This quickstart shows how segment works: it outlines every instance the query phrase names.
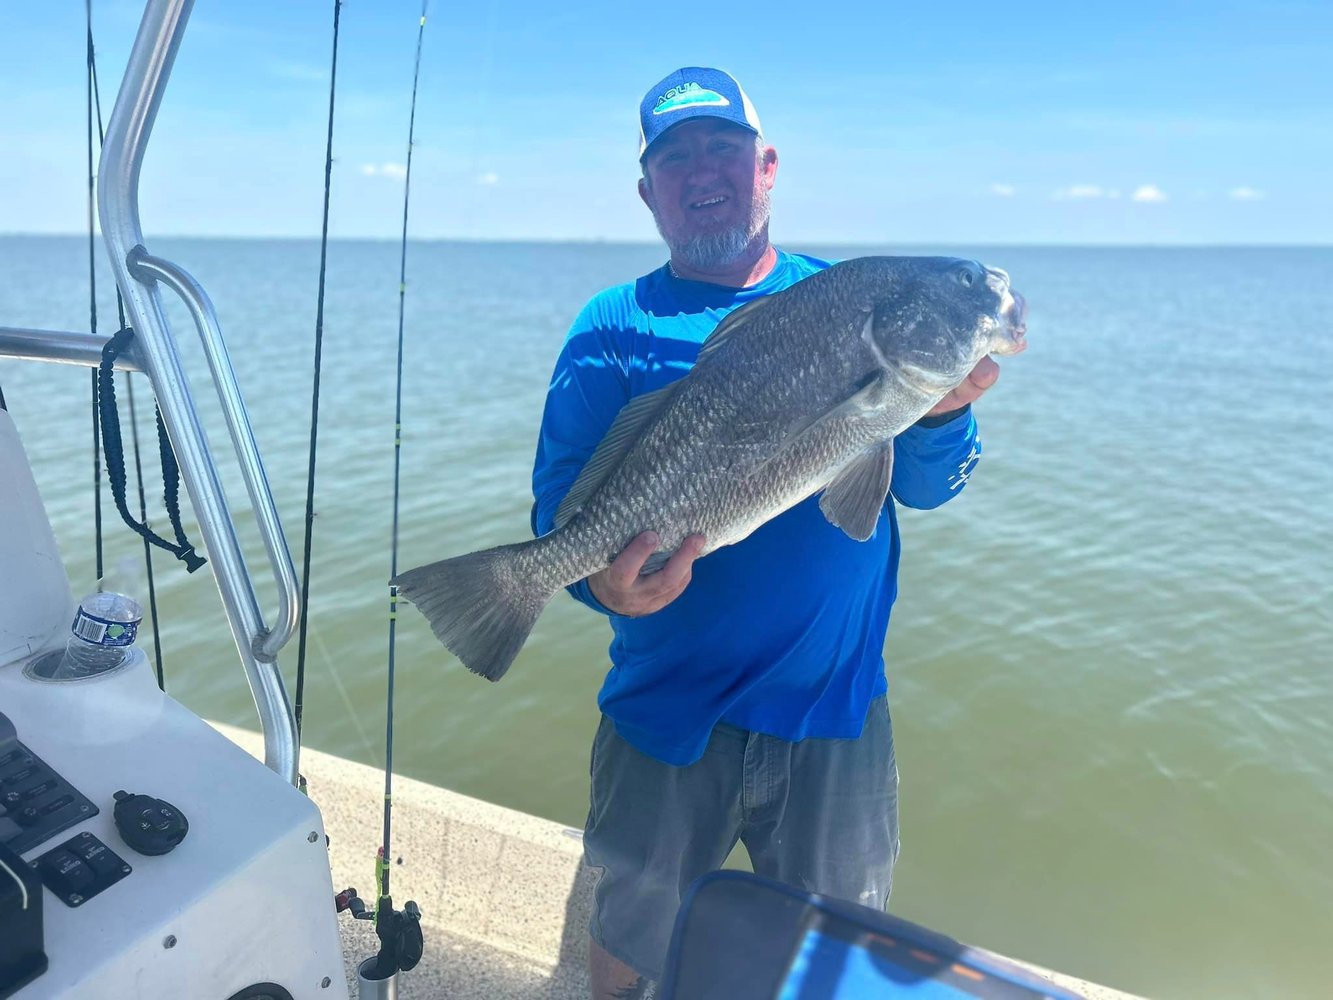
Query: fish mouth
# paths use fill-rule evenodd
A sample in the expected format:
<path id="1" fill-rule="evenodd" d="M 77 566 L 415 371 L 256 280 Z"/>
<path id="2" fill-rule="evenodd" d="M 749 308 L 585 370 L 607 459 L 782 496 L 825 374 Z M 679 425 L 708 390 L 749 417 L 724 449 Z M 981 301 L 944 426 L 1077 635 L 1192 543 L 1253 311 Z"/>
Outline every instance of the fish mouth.
<path id="1" fill-rule="evenodd" d="M 1026 332 L 1027 304 L 1025 298 L 1011 287 L 1009 274 L 1002 269 L 983 265 L 986 275 L 986 283 L 1000 298 L 1000 307 L 997 314 L 999 324 L 990 353 L 1005 355 L 1017 354 L 1026 349 Z"/>
<path id="2" fill-rule="evenodd" d="M 1006 288 L 999 313 L 1001 324 L 996 345 L 992 348 L 992 353 L 1003 355 L 1013 355 L 1023 352 L 1027 347 L 1026 335 L 1027 305 L 1026 299 L 1016 291 Z"/>

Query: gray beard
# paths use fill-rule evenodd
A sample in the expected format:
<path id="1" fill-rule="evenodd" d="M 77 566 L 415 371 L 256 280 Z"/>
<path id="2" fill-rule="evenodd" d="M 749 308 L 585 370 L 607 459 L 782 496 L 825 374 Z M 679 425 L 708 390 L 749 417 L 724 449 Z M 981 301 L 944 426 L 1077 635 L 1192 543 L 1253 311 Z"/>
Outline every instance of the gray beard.
<path id="1" fill-rule="evenodd" d="M 743 257 L 747 250 L 764 231 L 769 218 L 771 204 L 768 190 L 761 185 L 756 189 L 749 224 L 741 224 L 718 232 L 681 240 L 664 230 L 660 222 L 655 221 L 659 232 L 673 255 L 677 255 L 695 269 L 706 271 L 731 265 Z"/>
<path id="2" fill-rule="evenodd" d="M 730 265 L 739 259 L 749 245 L 752 238 L 746 226 L 736 226 L 718 233 L 702 235 L 670 247 L 673 255 L 678 255 L 694 268 L 705 271 Z"/>

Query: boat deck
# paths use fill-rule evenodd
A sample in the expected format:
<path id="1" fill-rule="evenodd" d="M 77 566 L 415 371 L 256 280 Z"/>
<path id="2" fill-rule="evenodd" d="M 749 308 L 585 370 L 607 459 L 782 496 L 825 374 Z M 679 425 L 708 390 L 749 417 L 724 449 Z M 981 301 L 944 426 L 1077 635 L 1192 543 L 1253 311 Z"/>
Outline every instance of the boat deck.
<path id="1" fill-rule="evenodd" d="M 424 922 L 427 947 L 423 960 L 413 971 L 399 975 L 399 997 L 403 1000 L 474 1000 L 504 998 L 508 1000 L 586 1000 L 588 993 L 587 974 L 581 962 L 566 962 L 551 968 L 548 964 L 517 955 L 488 943 Z M 368 921 L 348 921 L 342 927 L 349 993 L 353 1000 L 357 997 L 356 968 L 360 961 L 376 954 L 378 943 Z"/>
<path id="2" fill-rule="evenodd" d="M 593 880 L 582 864 L 581 831 L 407 778 L 394 777 L 394 866 L 390 883 L 397 906 L 414 898 L 422 909 L 426 951 L 418 968 L 399 976 L 399 996 L 405 1000 L 582 1000 L 587 997 L 586 934 Z M 374 860 L 381 833 L 382 773 L 369 767 L 304 748 L 300 766 L 325 822 L 336 889 L 356 886 L 370 902 Z M 350 996 L 357 998 L 356 966 L 379 950 L 371 924 L 343 915 L 341 925 Z M 1135 1000 L 1127 994 L 1023 963 L 1029 969 L 1090 1000 Z M 259 734 L 216 724 L 216 728 L 255 756 L 263 756 Z"/>

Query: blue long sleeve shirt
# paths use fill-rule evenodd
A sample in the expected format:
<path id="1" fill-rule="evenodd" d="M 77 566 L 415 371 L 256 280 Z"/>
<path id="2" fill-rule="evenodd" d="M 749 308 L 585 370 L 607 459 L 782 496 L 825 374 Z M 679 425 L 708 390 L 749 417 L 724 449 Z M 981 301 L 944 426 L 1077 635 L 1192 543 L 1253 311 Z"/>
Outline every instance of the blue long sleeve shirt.
<path id="1" fill-rule="evenodd" d="M 975 422 L 968 409 L 940 426 L 914 425 L 897 437 L 890 494 L 872 539 L 859 543 L 826 521 L 815 495 L 768 522 L 739 543 L 716 550 L 695 562 L 691 582 L 680 596 L 655 614 L 634 618 L 617 615 L 600 605 L 584 580 L 569 588 L 577 599 L 610 618 L 612 667 L 599 693 L 599 705 L 625 739 L 646 754 L 676 766 L 692 763 L 702 754 L 713 727 L 721 721 L 788 740 L 859 737 L 870 701 L 887 690 L 882 651 L 895 594 L 900 545 L 894 502 L 922 509 L 937 507 L 961 491 L 980 453 Z M 824 260 L 779 251 L 775 267 L 761 283 L 741 290 L 676 278 L 666 267 L 596 295 L 577 316 L 557 360 L 546 402 L 534 469 L 532 527 L 538 536 L 552 530 L 556 509 L 626 401 L 680 378 L 690 369 L 704 340 L 728 313 L 754 299 L 774 293 L 830 265 Z"/>

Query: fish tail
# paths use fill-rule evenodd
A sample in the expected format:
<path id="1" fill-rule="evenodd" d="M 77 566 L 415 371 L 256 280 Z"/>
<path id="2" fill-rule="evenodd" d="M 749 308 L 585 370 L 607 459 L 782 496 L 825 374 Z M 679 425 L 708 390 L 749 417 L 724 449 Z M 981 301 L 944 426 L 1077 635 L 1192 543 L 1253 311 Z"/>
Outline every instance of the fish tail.
<path id="1" fill-rule="evenodd" d="M 470 670 L 494 682 L 504 675 L 518 654 L 544 608 L 558 588 L 533 575 L 520 572 L 517 563 L 538 540 L 488 549 L 421 566 L 401 574 L 392 581 L 401 596 L 416 606 L 427 619 L 436 637 Z"/>

